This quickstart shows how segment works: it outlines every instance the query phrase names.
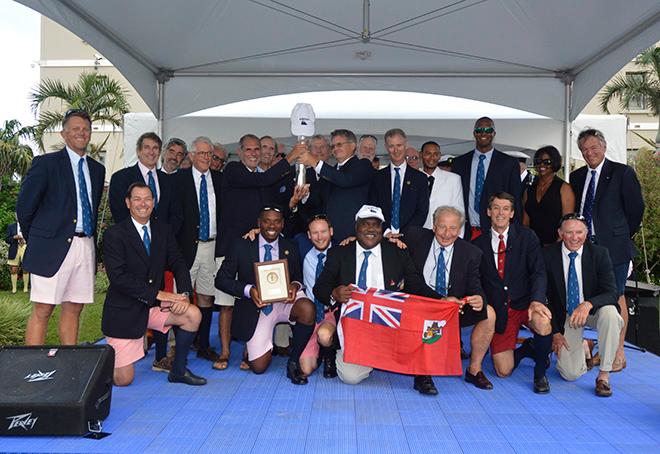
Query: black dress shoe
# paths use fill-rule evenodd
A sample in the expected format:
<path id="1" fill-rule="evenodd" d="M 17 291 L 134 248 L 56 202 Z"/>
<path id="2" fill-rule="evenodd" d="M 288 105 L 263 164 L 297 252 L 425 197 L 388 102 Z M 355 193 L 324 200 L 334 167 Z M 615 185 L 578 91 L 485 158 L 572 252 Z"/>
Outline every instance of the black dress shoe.
<path id="1" fill-rule="evenodd" d="M 437 395 L 438 391 L 434 384 L 433 379 L 429 376 L 421 376 L 419 375 L 414 377 L 414 389 L 418 391 L 424 395 Z"/>
<path id="2" fill-rule="evenodd" d="M 323 378 L 329 379 L 337 377 L 336 358 L 336 351 L 333 350 L 333 353 L 329 353 L 323 357 Z"/>
<path id="3" fill-rule="evenodd" d="M 274 346 L 272 352 L 272 356 L 276 356 L 289 357 L 290 355 L 290 349 L 291 348 L 287 347 Z"/>
<path id="4" fill-rule="evenodd" d="M 549 382 L 548 381 L 546 376 L 545 375 L 534 379 L 534 392 L 538 394 L 545 394 L 550 392 Z"/>
<path id="5" fill-rule="evenodd" d="M 195 355 L 199 358 L 205 359 L 212 362 L 216 362 L 218 361 L 220 357 L 217 352 L 216 352 L 211 348 L 209 347 L 205 349 L 199 349 Z"/>
<path id="6" fill-rule="evenodd" d="M 477 372 L 477 374 L 472 374 L 466 369 L 465 377 L 465 381 L 474 385 L 478 388 L 486 390 L 490 390 L 493 389 L 493 385 L 488 379 L 482 371 Z"/>
<path id="7" fill-rule="evenodd" d="M 205 385 L 208 381 L 204 378 L 193 374 L 188 368 L 183 375 L 179 375 L 169 372 L 168 377 L 168 381 L 174 383 L 182 383 L 195 386 Z"/>
<path id="8" fill-rule="evenodd" d="M 299 362 L 289 359 L 287 363 L 287 376 L 291 381 L 291 383 L 298 385 L 303 385 L 308 383 L 307 377 L 304 375 L 300 369 Z"/>

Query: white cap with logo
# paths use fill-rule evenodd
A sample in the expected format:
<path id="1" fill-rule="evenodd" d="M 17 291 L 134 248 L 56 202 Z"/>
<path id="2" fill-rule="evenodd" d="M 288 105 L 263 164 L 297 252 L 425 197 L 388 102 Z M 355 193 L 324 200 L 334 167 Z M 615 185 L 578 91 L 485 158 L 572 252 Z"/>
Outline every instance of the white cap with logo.
<path id="1" fill-rule="evenodd" d="M 312 137 L 315 133 L 315 115 L 312 105 L 305 103 L 297 103 L 293 109 L 291 115 L 291 132 L 293 136 L 302 137 Z"/>
<path id="2" fill-rule="evenodd" d="M 383 222 L 385 221 L 383 213 L 380 207 L 369 205 L 363 205 L 356 214 L 355 219 L 357 221 L 361 219 L 376 218 Z"/>

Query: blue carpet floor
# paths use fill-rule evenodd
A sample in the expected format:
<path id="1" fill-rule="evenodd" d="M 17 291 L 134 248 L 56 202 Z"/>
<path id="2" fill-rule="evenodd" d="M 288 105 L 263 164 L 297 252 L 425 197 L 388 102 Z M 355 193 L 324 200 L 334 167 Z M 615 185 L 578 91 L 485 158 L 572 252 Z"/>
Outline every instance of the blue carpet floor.
<path id="1" fill-rule="evenodd" d="M 267 372 L 259 376 L 238 369 L 240 345 L 235 344 L 229 368 L 224 371 L 212 371 L 209 363 L 191 356 L 189 366 L 196 373 L 209 378 L 208 386 L 196 387 L 167 383 L 166 374 L 150 371 L 154 351 L 136 365 L 136 382 L 128 388 L 114 388 L 110 415 L 102 427 L 112 435 L 100 440 L 71 437 L 0 437 L 0 452 L 202 453 L 209 452 L 240 453 L 390 453 L 461 452 L 465 453 L 508 452 L 599 452 L 660 453 L 660 357 L 627 349 L 628 367 L 623 372 L 610 376 L 614 394 L 611 398 L 597 398 L 594 393 L 595 369 L 576 382 L 565 382 L 559 376 L 553 364 L 548 374 L 552 392 L 546 396 L 532 393 L 531 379 L 533 363 L 527 358 L 509 379 L 496 379 L 489 356 L 484 363 L 484 370 L 494 384 L 494 391 L 481 391 L 457 377 L 435 378 L 440 394 L 436 397 L 422 396 L 412 389 L 412 377 L 377 371 L 366 381 L 356 386 L 343 385 L 338 379 L 326 380 L 318 372 L 311 376 L 307 386 L 293 386 L 285 376 L 285 358 L 277 357 Z"/>

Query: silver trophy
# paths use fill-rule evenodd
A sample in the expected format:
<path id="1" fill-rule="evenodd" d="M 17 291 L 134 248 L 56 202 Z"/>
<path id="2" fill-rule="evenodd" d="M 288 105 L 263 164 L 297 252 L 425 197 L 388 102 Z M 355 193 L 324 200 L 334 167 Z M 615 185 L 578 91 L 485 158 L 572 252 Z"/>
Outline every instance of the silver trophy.
<path id="1" fill-rule="evenodd" d="M 298 143 L 304 143 L 308 137 L 312 137 L 315 133 L 315 114 L 311 105 L 304 103 L 297 103 L 293 109 L 291 115 L 291 131 L 293 135 L 298 137 Z M 296 169 L 297 173 L 296 178 L 296 185 L 301 186 L 306 185 L 306 172 L 304 164 L 296 164 Z"/>

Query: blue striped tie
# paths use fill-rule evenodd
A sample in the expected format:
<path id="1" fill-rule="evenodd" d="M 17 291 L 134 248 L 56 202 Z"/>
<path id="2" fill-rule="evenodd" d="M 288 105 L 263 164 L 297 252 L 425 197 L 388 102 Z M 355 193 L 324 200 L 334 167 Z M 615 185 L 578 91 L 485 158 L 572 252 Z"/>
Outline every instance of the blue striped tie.
<path id="1" fill-rule="evenodd" d="M 200 206 L 200 215 L 199 238 L 202 241 L 208 241 L 209 237 L 210 223 L 210 219 L 208 203 L 208 195 L 206 179 L 204 174 L 201 175 L 200 188 L 199 200 Z"/>
<path id="2" fill-rule="evenodd" d="M 398 231 L 400 227 L 400 212 L 401 190 L 401 181 L 400 168 L 395 168 L 395 173 L 393 193 L 392 203 L 391 218 L 391 224 L 392 228 Z"/>
<path id="3" fill-rule="evenodd" d="M 578 254 L 577 252 L 573 251 L 568 254 L 570 259 L 569 269 L 568 274 L 567 297 L 567 303 L 568 307 L 567 310 L 569 317 L 580 303 L 579 292 L 579 285 L 577 273 L 576 271 L 575 260 Z"/>
<path id="4" fill-rule="evenodd" d="M 588 230 L 589 237 L 591 238 L 593 230 L 592 228 L 593 216 L 593 209 L 595 194 L 595 187 L 596 171 L 591 169 L 591 177 L 585 198 L 582 215 L 584 216 L 587 222 Z"/>
<path id="5" fill-rule="evenodd" d="M 262 261 L 271 261 L 273 260 L 271 251 L 274 247 L 268 244 L 265 244 L 264 247 L 265 252 L 264 255 L 264 260 Z M 270 305 L 263 307 L 262 310 L 266 316 L 267 315 L 270 314 L 272 310 L 272 305 Z"/>
<path id="6" fill-rule="evenodd" d="M 447 295 L 446 286 L 446 273 L 445 275 L 446 266 L 444 258 L 444 254 L 445 248 L 441 247 L 440 252 L 437 259 L 436 268 L 436 274 L 435 291 L 443 297 Z"/>
<path id="7" fill-rule="evenodd" d="M 143 240 L 144 246 L 146 250 L 147 255 L 150 255 L 150 248 L 151 244 L 150 237 L 149 235 L 147 226 L 146 225 L 142 227 L 144 233 L 143 234 Z"/>
<path id="8" fill-rule="evenodd" d="M 486 156 L 480 153 L 475 183 L 474 206 L 476 213 L 480 215 L 480 203 L 484 185 L 485 179 L 485 167 L 484 163 Z"/>
<path id="9" fill-rule="evenodd" d="M 318 253 L 317 258 L 317 263 L 315 273 L 315 283 L 323 271 L 325 254 L 323 253 Z M 324 317 L 324 306 L 315 296 L 314 300 L 314 304 L 316 308 L 316 323 L 320 323 Z"/>
<path id="10" fill-rule="evenodd" d="M 83 232 L 88 237 L 92 236 L 93 229 L 92 224 L 92 214 L 90 202 L 88 197 L 87 186 L 83 168 L 85 159 L 81 158 L 78 163 L 79 196 L 81 202 L 83 219 Z"/>
<path id="11" fill-rule="evenodd" d="M 361 266 L 358 278 L 358 287 L 363 289 L 367 289 L 367 275 L 368 259 L 371 254 L 371 251 L 363 251 L 364 259 Z"/>
<path id="12" fill-rule="evenodd" d="M 158 197 L 157 190 L 154 177 L 153 176 L 151 169 L 147 174 L 148 176 L 148 185 L 152 192 L 154 200 L 154 210 L 157 206 L 158 204 Z"/>

